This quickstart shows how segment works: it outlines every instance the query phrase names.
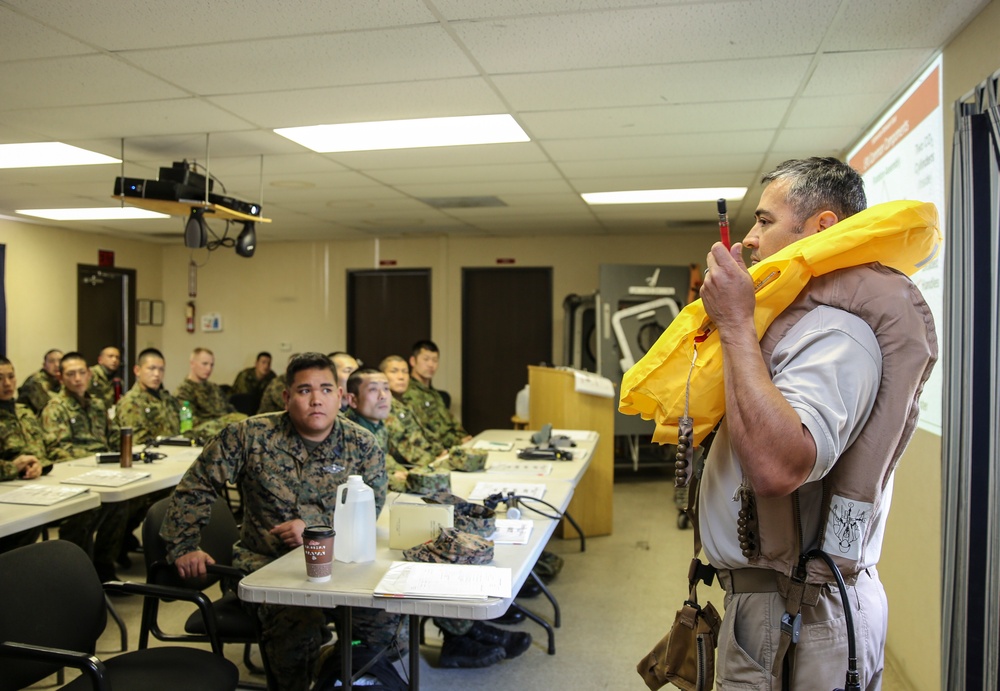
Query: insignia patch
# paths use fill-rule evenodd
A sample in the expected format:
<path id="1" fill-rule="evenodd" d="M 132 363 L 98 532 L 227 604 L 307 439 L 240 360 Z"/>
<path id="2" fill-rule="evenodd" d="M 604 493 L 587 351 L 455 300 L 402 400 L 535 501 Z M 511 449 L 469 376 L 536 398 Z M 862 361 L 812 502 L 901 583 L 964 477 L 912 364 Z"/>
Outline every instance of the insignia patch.
<path id="1" fill-rule="evenodd" d="M 823 542 L 825 550 L 832 555 L 837 555 L 855 561 L 860 560 L 864 541 L 872 518 L 874 504 L 846 498 L 833 494 Z"/>

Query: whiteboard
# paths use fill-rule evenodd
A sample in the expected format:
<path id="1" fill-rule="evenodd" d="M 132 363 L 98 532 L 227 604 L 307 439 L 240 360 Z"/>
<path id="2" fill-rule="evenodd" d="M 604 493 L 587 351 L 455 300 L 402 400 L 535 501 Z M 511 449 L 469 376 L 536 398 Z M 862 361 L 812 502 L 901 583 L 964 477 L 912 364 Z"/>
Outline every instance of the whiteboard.
<path id="1" fill-rule="evenodd" d="M 848 163 L 863 176 L 869 205 L 895 200 L 910 199 L 934 203 L 938 210 L 940 229 L 946 238 L 944 139 L 942 100 L 942 62 L 939 56 L 848 154 Z M 925 299 L 933 315 L 940 344 L 942 319 L 944 254 L 945 246 L 936 258 L 912 277 Z M 942 368 L 940 360 L 927 382 L 920 400 L 920 413 L 917 426 L 941 436 L 942 385 Z"/>

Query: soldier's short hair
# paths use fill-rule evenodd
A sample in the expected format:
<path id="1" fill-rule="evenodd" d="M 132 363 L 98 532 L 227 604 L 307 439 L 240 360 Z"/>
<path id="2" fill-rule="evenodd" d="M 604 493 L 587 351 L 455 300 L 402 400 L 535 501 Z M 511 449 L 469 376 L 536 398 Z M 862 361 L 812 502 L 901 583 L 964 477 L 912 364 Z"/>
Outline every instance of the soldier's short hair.
<path id="1" fill-rule="evenodd" d="M 402 356 L 396 355 L 389 355 L 382 360 L 379 365 L 379 369 L 384 372 L 388 367 L 391 362 L 397 361 L 407 364 L 406 360 Z"/>
<path id="2" fill-rule="evenodd" d="M 192 352 L 192 356 L 196 356 L 205 353 L 214 357 L 214 352 L 208 348 L 202 347 L 196 347 Z"/>
<path id="3" fill-rule="evenodd" d="M 266 351 L 262 351 L 257 354 L 255 361 L 259 361 L 262 357 L 266 357 L 270 360 L 273 360 L 271 353 Z"/>
<path id="4" fill-rule="evenodd" d="M 412 356 L 416 357 L 422 350 L 424 350 L 435 353 L 440 353 L 438 346 L 431 340 L 419 340 L 413 344 L 412 351 Z"/>
<path id="5" fill-rule="evenodd" d="M 359 394 L 361 386 L 365 378 L 374 375 L 383 375 L 382 371 L 371 368 L 361 368 L 351 373 L 347 381 L 347 392 L 355 395 Z"/>
<path id="6" fill-rule="evenodd" d="M 55 348 L 47 350 L 43 356 L 43 362 L 48 359 L 49 356 L 54 353 L 62 353 L 61 349 L 56 348 Z"/>
<path id="7" fill-rule="evenodd" d="M 287 367 L 285 375 L 285 386 L 288 391 L 295 380 L 295 376 L 298 372 L 311 369 L 329 370 L 336 380 L 334 364 L 326 355 L 316 352 L 307 352 L 293 356 L 290 360 Z"/>
<path id="8" fill-rule="evenodd" d="M 65 362 L 73 360 L 78 360 L 83 361 L 85 367 L 87 363 L 85 358 L 82 353 L 76 351 L 72 351 L 64 354 L 61 360 L 60 365 L 60 373 L 65 372 Z"/>
<path id="9" fill-rule="evenodd" d="M 145 360 L 151 357 L 155 357 L 165 361 L 165 358 L 160 350 L 153 348 L 146 348 L 140 352 L 137 358 L 136 364 L 141 367 Z"/>
<path id="10" fill-rule="evenodd" d="M 13 363 L 7 358 L 4 356 L 0 356 L 0 366 L 5 365 L 9 365 L 13 367 Z"/>

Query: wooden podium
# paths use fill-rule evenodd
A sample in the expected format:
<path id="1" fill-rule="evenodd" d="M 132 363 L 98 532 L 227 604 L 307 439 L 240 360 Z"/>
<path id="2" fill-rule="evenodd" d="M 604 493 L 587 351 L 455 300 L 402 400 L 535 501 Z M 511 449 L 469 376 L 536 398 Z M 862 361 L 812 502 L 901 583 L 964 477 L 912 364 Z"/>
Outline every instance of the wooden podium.
<path id="1" fill-rule="evenodd" d="M 551 424 L 554 428 L 592 430 L 598 433 L 599 439 L 589 466 L 576 489 L 568 510 L 587 537 L 611 534 L 613 523 L 614 423 L 615 400 L 577 392 L 573 372 L 529 365 L 529 429 L 538 430 L 545 424 Z M 559 535 L 564 538 L 576 538 L 578 533 L 566 520 L 559 527 Z"/>

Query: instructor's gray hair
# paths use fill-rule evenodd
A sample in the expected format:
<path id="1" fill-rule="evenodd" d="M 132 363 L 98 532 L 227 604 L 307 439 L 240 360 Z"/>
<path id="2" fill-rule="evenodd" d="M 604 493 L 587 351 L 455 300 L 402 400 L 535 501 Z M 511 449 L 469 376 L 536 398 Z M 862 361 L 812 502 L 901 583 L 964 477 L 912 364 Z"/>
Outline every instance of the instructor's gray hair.
<path id="1" fill-rule="evenodd" d="M 829 210 L 835 213 L 840 221 L 867 208 L 863 179 L 853 168 L 833 157 L 813 157 L 806 159 L 794 159 L 783 162 L 778 167 L 762 176 L 761 183 L 766 185 L 779 180 L 791 181 L 786 198 L 801 222 L 820 211 Z"/>

